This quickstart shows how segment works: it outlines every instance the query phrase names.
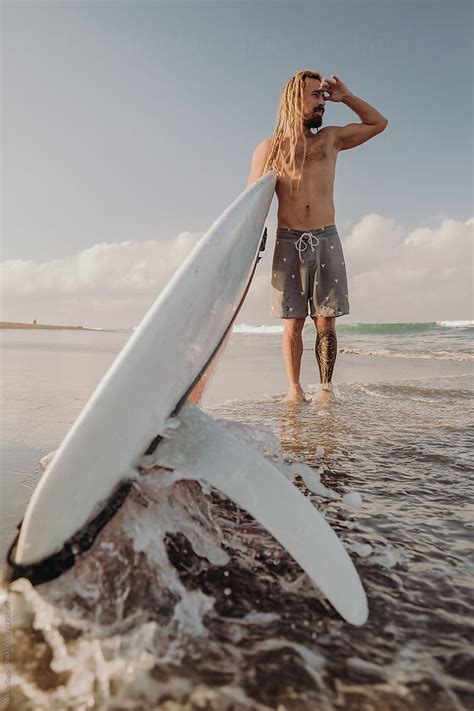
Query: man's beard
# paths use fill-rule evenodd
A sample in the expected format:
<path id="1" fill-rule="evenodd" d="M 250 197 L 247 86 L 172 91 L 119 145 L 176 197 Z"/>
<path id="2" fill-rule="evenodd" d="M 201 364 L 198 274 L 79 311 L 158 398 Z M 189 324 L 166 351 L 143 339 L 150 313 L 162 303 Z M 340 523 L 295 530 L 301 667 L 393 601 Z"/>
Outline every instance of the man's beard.
<path id="1" fill-rule="evenodd" d="M 315 113 L 303 119 L 304 126 L 309 129 L 314 128 L 319 128 L 322 124 L 323 118 L 321 113 Z"/>

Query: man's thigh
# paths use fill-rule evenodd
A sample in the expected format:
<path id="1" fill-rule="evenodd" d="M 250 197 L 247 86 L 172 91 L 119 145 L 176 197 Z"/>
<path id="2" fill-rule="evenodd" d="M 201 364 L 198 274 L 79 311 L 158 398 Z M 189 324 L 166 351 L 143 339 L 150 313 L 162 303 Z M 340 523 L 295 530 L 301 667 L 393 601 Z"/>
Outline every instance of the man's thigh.
<path id="1" fill-rule="evenodd" d="M 272 308 L 272 314 L 275 318 L 286 319 L 305 319 L 308 314 L 308 268 L 305 262 L 300 262 L 297 250 L 295 248 L 293 240 L 287 239 L 281 239 L 276 241 L 272 264 L 272 276 L 271 280 L 272 298 L 271 302 Z"/>

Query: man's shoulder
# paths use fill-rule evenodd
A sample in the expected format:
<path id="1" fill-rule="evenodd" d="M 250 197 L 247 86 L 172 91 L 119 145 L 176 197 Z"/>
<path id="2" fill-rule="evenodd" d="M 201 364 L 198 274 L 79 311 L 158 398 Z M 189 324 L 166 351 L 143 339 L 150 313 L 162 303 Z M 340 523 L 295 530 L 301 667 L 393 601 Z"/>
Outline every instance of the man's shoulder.
<path id="1" fill-rule="evenodd" d="M 263 139 L 260 143 L 259 146 L 263 148 L 267 148 L 268 149 L 272 141 L 273 136 Z"/>
<path id="2" fill-rule="evenodd" d="M 266 138 L 261 141 L 255 147 L 253 155 L 257 157 L 267 156 L 266 155 L 270 147 L 272 141 L 272 137 Z"/>
<path id="3" fill-rule="evenodd" d="M 323 131 L 329 133 L 336 133 L 337 131 L 340 127 L 335 125 L 326 125 L 328 126 L 324 126 L 320 131 L 321 132 Z"/>
<path id="4" fill-rule="evenodd" d="M 325 137 L 325 138 L 321 140 L 324 140 L 328 142 L 332 145 L 336 145 L 338 138 L 338 133 L 341 127 L 336 125 L 328 125 L 321 129 L 318 133 Z"/>

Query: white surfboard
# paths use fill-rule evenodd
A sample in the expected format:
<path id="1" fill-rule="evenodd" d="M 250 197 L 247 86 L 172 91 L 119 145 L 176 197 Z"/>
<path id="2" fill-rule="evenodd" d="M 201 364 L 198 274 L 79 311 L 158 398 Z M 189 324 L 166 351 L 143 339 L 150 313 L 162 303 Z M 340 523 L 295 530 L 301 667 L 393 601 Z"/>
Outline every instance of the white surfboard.
<path id="1" fill-rule="evenodd" d="M 173 433 L 172 438 L 162 441 L 148 462 L 173 469 L 192 478 L 198 477 L 220 490 L 259 521 L 286 549 L 345 620 L 357 626 L 366 622 L 368 615 L 367 598 L 355 566 L 335 532 L 313 505 L 276 467 L 258 452 L 241 441 L 192 403 L 187 401 L 176 417 L 179 426 Z"/>
<path id="2" fill-rule="evenodd" d="M 333 530 L 305 497 L 264 457 L 238 440 L 192 404 L 198 402 L 230 337 L 231 327 L 248 291 L 259 257 L 262 231 L 276 185 L 276 173 L 269 173 L 245 190 L 209 229 L 156 300 L 105 375 L 63 441 L 35 489 L 8 555 L 15 577 L 22 575 L 38 581 L 50 579 L 72 565 L 75 553 L 87 549 L 99 529 L 124 498 L 127 483 L 143 466 L 143 462 L 152 452 L 162 466 L 183 466 L 189 473 L 198 474 L 247 510 L 280 541 L 347 621 L 360 625 L 367 619 L 367 601 L 361 582 L 352 562 Z M 180 427 L 171 442 L 163 438 L 169 417 L 181 414 Z"/>
<path id="3" fill-rule="evenodd" d="M 65 542 L 94 516 L 101 501 L 105 502 L 119 483 L 133 472 L 136 459 L 150 449 L 151 442 L 162 435 L 166 419 L 182 405 L 206 368 L 228 339 L 230 328 L 248 289 L 258 260 L 264 223 L 272 201 L 277 175 L 272 171 L 248 187 L 221 215 L 199 241 L 151 307 L 110 367 L 67 434 L 35 489 L 22 520 L 14 555 L 15 565 L 31 565 L 60 551 Z"/>

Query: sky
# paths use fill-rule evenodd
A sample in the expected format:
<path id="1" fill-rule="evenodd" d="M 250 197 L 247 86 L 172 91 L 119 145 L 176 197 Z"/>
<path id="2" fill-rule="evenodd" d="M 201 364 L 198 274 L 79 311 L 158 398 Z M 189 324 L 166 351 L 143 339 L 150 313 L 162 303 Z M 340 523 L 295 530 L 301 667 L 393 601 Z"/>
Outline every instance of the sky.
<path id="1" fill-rule="evenodd" d="M 254 146 L 274 132 L 280 95 L 287 80 L 302 68 L 340 77 L 352 93 L 369 103 L 390 120 L 386 130 L 366 143 L 338 154 L 334 195 L 336 222 L 344 251 L 349 287 L 350 313 L 336 320 L 341 323 L 473 319 L 473 10 L 470 1 L 399 0 L 307 2 L 219 0 L 215 1 L 104 0 L 2 1 L 1 201 L 1 320 L 122 328 L 137 325 L 183 260 L 218 216 L 246 187 Z M 271 314 L 270 271 L 275 238 L 277 201 L 276 195 L 267 219 L 268 245 L 236 323 L 281 325 Z M 343 125 L 361 120 L 346 104 L 327 101 L 323 125 Z"/>

